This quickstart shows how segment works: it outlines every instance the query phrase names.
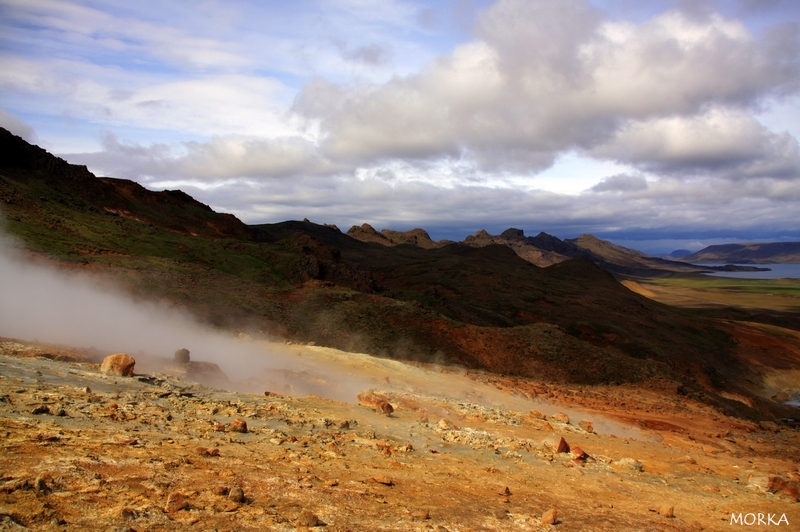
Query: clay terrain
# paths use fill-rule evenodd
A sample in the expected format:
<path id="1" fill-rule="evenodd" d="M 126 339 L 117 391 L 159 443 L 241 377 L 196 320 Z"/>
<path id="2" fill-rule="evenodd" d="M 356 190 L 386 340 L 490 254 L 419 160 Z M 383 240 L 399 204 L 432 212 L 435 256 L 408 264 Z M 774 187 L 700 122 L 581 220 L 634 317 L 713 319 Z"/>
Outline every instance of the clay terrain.
<path id="1" fill-rule="evenodd" d="M 195 364 L 144 358 L 129 377 L 101 373 L 98 352 L 3 339 L 0 343 L 0 429 L 1 441 L 0 525 L 5 530 L 489 530 L 731 530 L 731 514 L 770 514 L 783 525 L 799 523 L 800 432 L 789 424 L 755 423 L 724 415 L 702 403 L 686 398 L 674 383 L 659 381 L 646 386 L 568 386 L 430 365 L 416 366 L 323 348 L 262 343 L 263 350 L 306 361 L 306 369 L 279 383 L 268 372 L 224 388 L 252 390 L 238 393 L 195 383 L 187 378 Z M 312 395 L 285 395 L 310 380 L 331 390 L 364 386 L 345 402 Z M 199 371 L 194 377 L 222 378 L 218 372 Z M 333 363 L 347 383 L 324 369 Z"/>

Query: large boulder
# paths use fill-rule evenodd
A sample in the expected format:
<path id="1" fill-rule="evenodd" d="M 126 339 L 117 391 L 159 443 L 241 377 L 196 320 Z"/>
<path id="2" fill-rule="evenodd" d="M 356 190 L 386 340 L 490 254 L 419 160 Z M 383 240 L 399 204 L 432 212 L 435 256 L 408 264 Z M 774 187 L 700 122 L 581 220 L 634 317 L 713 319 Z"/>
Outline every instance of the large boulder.
<path id="1" fill-rule="evenodd" d="M 127 377 L 132 377 L 135 364 L 136 363 L 134 358 L 124 353 L 118 353 L 107 356 L 103 361 L 100 368 L 101 372 L 106 374 Z"/>

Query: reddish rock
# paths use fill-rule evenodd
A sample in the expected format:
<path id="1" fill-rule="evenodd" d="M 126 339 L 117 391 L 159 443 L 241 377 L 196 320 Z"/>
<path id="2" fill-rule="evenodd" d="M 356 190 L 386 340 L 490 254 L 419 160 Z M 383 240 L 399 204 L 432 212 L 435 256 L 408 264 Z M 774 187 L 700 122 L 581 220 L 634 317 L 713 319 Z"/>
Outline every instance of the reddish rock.
<path id="1" fill-rule="evenodd" d="M 566 453 L 570 451 L 570 445 L 566 442 L 562 436 L 555 434 L 544 439 L 544 444 L 552 449 L 558 453 Z"/>
<path id="2" fill-rule="evenodd" d="M 573 446 L 570 451 L 573 459 L 578 460 L 584 460 L 586 459 L 590 456 L 579 447 L 577 446 Z"/>
<path id="3" fill-rule="evenodd" d="M 568 416 L 562 412 L 558 412 L 551 417 L 553 420 L 561 422 L 565 424 L 569 424 L 570 420 Z"/>
<path id="4" fill-rule="evenodd" d="M 101 372 L 106 374 L 127 377 L 132 377 L 135 364 L 135 358 L 123 353 L 118 353 L 107 356 L 103 361 L 100 368 Z"/>
<path id="5" fill-rule="evenodd" d="M 247 433 L 248 429 L 246 421 L 238 418 L 232 421 L 227 429 L 231 432 L 243 433 Z"/>
<path id="6" fill-rule="evenodd" d="M 542 515 L 541 520 L 542 524 L 553 525 L 558 522 L 557 516 L 557 512 L 556 508 L 552 508 L 547 511 Z"/>
<path id="7" fill-rule="evenodd" d="M 164 509 L 165 513 L 171 514 L 185 509 L 189 506 L 185 496 L 181 493 L 177 492 L 174 492 L 169 494 L 166 505 Z"/>
<path id="8" fill-rule="evenodd" d="M 245 502 L 245 498 L 243 490 L 240 486 L 234 486 L 229 490 L 228 497 L 229 500 L 236 503 L 241 503 Z"/>
<path id="9" fill-rule="evenodd" d="M 593 424 L 591 421 L 587 420 L 581 420 L 579 423 L 579 427 L 588 433 L 594 433 L 594 429 Z"/>
<path id="10" fill-rule="evenodd" d="M 315 527 L 325 525 L 319 518 L 319 517 L 309 510 L 303 510 L 297 520 L 295 524 L 299 527 Z"/>
<path id="11" fill-rule="evenodd" d="M 789 480 L 776 476 L 767 476 L 765 477 L 751 477 L 749 480 L 749 485 L 754 486 L 765 492 L 782 495 L 787 497 L 794 502 L 797 502 L 800 497 L 800 482 L 793 480 Z"/>
<path id="12" fill-rule="evenodd" d="M 537 410 L 531 410 L 529 413 L 530 416 L 536 419 L 545 420 L 547 416 L 543 413 Z"/>
<path id="13" fill-rule="evenodd" d="M 669 518 L 674 518 L 674 507 L 672 506 L 668 506 L 664 505 L 658 507 L 658 513 L 663 516 Z"/>
<path id="14" fill-rule="evenodd" d="M 390 403 L 386 401 L 383 401 L 377 405 L 376 410 L 388 416 L 389 415 L 394 411 L 394 409 Z"/>
<path id="15" fill-rule="evenodd" d="M 387 476 L 382 474 L 377 475 L 372 477 L 375 482 L 388 486 L 393 486 L 394 484 L 393 480 Z"/>

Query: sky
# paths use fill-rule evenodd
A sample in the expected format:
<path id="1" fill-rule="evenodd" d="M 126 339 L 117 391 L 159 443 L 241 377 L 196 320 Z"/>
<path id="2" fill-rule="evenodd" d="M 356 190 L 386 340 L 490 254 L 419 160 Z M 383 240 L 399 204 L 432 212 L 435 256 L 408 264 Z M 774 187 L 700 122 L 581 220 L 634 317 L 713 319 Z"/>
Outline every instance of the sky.
<path id="1" fill-rule="evenodd" d="M 433 238 L 459 240 L 484 228 L 494 235 L 510 227 L 571 238 L 587 232 L 652 254 L 738 241 L 800 241 L 800 2 L 789 0 L 294 0 L 108 1 L 0 0 L 0 125 L 75 164 L 85 164 L 97 175 L 132 179 L 153 190 L 182 189 L 204 203 L 252 224 L 306 218 L 342 228 L 369 223 L 377 229 L 426 228 Z"/>

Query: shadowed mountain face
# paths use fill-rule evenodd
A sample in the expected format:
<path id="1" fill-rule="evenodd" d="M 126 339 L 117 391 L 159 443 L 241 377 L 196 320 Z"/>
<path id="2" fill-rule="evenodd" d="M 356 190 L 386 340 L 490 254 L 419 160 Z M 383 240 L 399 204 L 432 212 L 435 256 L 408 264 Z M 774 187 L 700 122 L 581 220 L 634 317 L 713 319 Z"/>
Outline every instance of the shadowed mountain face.
<path id="1" fill-rule="evenodd" d="M 639 382 L 656 378 L 677 380 L 686 384 L 686 390 L 743 416 L 753 411 L 741 403 L 720 398 L 719 389 L 738 393 L 737 378 L 748 371 L 731 353 L 732 342 L 728 333 L 714 321 L 700 319 L 632 293 L 594 262 L 615 251 L 583 237 L 572 243 L 544 234 L 531 238 L 514 229 L 499 236 L 475 235 L 481 246 L 453 243 L 425 249 L 431 239 L 420 229 L 403 234 L 379 233 L 367 225 L 356 229 L 376 240 L 363 242 L 331 227 L 297 221 L 247 226 L 231 215 L 219 214 L 180 191 L 152 192 L 128 180 L 94 177 L 85 167 L 73 166 L 2 130 L 0 134 L 0 202 L 10 232 L 21 238 L 29 249 L 58 260 L 62 268 L 76 267 L 111 277 L 138 296 L 165 299 L 182 306 L 212 324 L 399 359 L 460 364 L 501 373 L 572 382 Z M 511 243 L 546 245 L 563 257 L 576 256 L 544 269 L 525 261 Z"/>

